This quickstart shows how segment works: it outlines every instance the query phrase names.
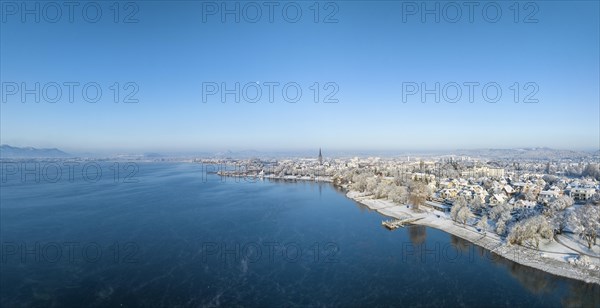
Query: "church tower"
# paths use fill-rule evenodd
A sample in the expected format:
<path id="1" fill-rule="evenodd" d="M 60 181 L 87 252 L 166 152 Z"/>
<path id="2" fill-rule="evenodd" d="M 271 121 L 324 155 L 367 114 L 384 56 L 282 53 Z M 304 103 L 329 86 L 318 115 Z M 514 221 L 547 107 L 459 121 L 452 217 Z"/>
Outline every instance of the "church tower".
<path id="1" fill-rule="evenodd" d="M 318 159 L 320 165 L 322 165 L 323 161 L 322 152 L 321 153 L 321 148 L 319 148 L 319 152 Z"/>

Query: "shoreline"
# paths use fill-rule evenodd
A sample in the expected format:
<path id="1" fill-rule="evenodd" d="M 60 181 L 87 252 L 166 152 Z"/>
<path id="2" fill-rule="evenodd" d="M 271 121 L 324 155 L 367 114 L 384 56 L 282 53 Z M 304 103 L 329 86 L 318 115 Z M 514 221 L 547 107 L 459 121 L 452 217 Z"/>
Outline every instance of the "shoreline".
<path id="1" fill-rule="evenodd" d="M 263 175 L 251 175 L 243 174 L 229 173 L 220 171 L 213 173 L 221 177 L 244 178 L 251 178 L 257 180 L 274 180 L 292 182 L 297 182 L 299 181 L 304 182 L 327 183 L 333 184 L 333 180 L 329 177 L 325 176 L 316 177 L 300 176 L 295 176 L 291 175 L 287 176 Z"/>
<path id="2" fill-rule="evenodd" d="M 346 197 L 361 204 L 383 216 L 399 219 L 402 216 L 408 215 L 416 218 L 423 217 L 411 224 L 421 225 L 433 228 L 461 238 L 513 262 L 549 273 L 558 276 L 576 280 L 588 283 L 600 285 L 600 274 L 598 269 L 592 269 L 574 265 L 568 262 L 558 260 L 556 255 L 574 256 L 580 254 L 574 250 L 573 253 L 541 251 L 521 246 L 508 245 L 497 235 L 493 233 L 481 234 L 471 227 L 458 226 L 455 222 L 447 218 L 442 218 L 441 215 L 447 216 L 439 211 L 440 217 L 436 216 L 435 211 L 425 211 L 422 213 L 415 213 L 410 209 L 387 200 L 375 199 L 352 190 L 346 190 Z"/>

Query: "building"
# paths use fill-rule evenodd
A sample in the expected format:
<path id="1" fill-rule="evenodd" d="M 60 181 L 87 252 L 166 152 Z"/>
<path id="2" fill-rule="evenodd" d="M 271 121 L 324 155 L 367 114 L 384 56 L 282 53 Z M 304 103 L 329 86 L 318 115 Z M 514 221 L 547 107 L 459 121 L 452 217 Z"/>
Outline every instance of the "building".
<path id="1" fill-rule="evenodd" d="M 493 194 L 488 197 L 487 203 L 493 206 L 499 205 L 504 203 L 507 201 L 507 197 L 503 194 Z"/>
<path id="2" fill-rule="evenodd" d="M 425 201 L 424 206 L 425 206 L 444 213 L 449 213 L 451 209 L 452 208 L 448 205 L 430 201 Z"/>
<path id="3" fill-rule="evenodd" d="M 542 204 L 547 204 L 560 196 L 560 192 L 555 190 L 548 190 L 546 191 L 541 191 L 538 196 L 538 202 Z"/>
<path id="4" fill-rule="evenodd" d="M 481 166 L 483 167 L 474 167 L 467 170 L 461 172 L 461 176 L 464 178 L 471 177 L 479 177 L 483 176 L 490 177 L 497 177 L 499 178 L 504 177 L 505 173 L 504 169 L 495 167 Z"/>
<path id="5" fill-rule="evenodd" d="M 453 188 L 449 188 L 447 189 L 443 189 L 439 192 L 439 196 L 444 199 L 452 199 L 456 198 L 458 194 L 458 190 Z"/>
<path id="6" fill-rule="evenodd" d="M 584 201 L 589 199 L 593 196 L 595 192 L 594 188 L 575 187 L 570 190 L 569 194 L 571 198 L 572 198 L 576 201 Z"/>

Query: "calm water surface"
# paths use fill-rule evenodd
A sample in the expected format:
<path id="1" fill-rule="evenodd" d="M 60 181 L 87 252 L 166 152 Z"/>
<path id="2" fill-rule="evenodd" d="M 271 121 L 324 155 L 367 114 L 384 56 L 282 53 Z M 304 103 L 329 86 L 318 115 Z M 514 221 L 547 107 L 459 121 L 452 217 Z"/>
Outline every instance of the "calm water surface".
<path id="1" fill-rule="evenodd" d="M 125 184 L 123 177 L 130 171 L 119 165 L 122 172 L 116 181 L 112 163 L 102 163 L 103 176 L 96 182 L 84 179 L 76 172 L 71 183 L 66 174 L 55 184 L 42 177 L 38 183 L 30 178 L 23 181 L 20 175 L 3 174 L 0 198 L 0 235 L 1 243 L 0 306 L 192 306 L 394 306 L 403 305 L 426 306 L 600 306 L 600 287 L 550 275 L 500 258 L 449 234 L 426 227 L 411 227 L 390 232 L 380 226 L 381 216 L 346 198 L 343 193 L 328 184 L 222 179 L 214 175 L 203 175 L 200 164 L 138 163 L 139 171 Z"/>

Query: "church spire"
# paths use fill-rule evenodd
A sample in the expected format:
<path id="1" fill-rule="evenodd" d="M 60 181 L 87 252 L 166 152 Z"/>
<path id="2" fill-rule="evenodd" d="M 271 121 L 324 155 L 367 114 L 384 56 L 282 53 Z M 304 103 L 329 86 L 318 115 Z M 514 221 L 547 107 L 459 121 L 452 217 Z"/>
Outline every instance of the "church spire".
<path id="1" fill-rule="evenodd" d="M 319 148 L 319 152 L 318 159 L 320 165 L 322 165 L 323 161 L 322 152 L 321 153 L 321 148 Z"/>

